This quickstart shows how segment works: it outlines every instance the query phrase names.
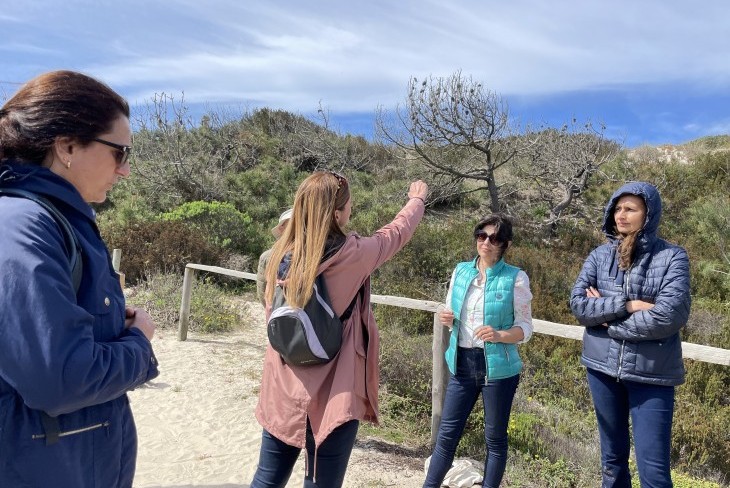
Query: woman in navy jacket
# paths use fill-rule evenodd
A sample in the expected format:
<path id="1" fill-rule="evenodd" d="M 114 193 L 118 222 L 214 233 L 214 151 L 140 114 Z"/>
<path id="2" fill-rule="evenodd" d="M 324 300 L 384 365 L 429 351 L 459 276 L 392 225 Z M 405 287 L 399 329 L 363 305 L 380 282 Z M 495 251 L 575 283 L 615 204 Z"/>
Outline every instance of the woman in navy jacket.
<path id="1" fill-rule="evenodd" d="M 0 110 L 0 190 L 23 190 L 46 198 L 68 220 L 79 244 L 82 263 L 80 281 L 74 281 L 67 241 L 57 218 L 34 200 L 8 195 L 0 197 L 3 228 L 0 250 L 0 487 L 132 487 L 136 457 L 136 431 L 126 392 L 157 376 L 157 368 L 150 341 L 156 326 L 144 310 L 126 307 L 120 284 L 98 229 L 90 202 L 103 202 L 115 182 L 128 175 L 131 138 L 128 104 L 105 84 L 76 72 L 61 71 L 44 74 L 26 83 Z"/>
<path id="2" fill-rule="evenodd" d="M 598 421 L 601 447 L 603 487 L 631 487 L 629 467 L 630 440 L 629 417 L 632 425 L 637 466 L 642 487 L 671 487 L 670 464 L 670 449 L 675 387 L 685 381 L 679 330 L 687 324 L 690 308 L 689 262 L 686 251 L 657 237 L 661 213 L 661 201 L 657 189 L 649 183 L 630 182 L 616 191 L 606 206 L 603 228 L 609 242 L 591 251 L 571 293 L 571 309 L 585 329 L 581 361 L 587 368 L 588 381 Z"/>

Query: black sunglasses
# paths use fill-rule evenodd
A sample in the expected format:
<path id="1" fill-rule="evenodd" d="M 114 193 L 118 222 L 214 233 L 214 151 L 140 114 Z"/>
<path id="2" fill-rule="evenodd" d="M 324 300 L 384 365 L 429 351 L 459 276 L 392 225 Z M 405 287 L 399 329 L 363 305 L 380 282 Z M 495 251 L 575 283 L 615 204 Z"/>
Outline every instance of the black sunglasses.
<path id="1" fill-rule="evenodd" d="M 111 142 L 103 139 L 97 138 L 93 138 L 92 140 L 99 143 L 106 145 L 113 148 L 117 150 L 115 154 L 116 163 L 118 167 L 122 167 L 126 164 L 128 160 L 132 150 L 131 146 L 122 145 Z"/>
<path id="2" fill-rule="evenodd" d="M 477 241 L 480 242 L 488 241 L 494 245 L 498 246 L 503 244 L 503 241 L 498 237 L 496 233 L 492 234 L 488 234 L 488 233 L 482 230 L 477 230 L 479 231 L 475 231 L 474 236 Z"/>

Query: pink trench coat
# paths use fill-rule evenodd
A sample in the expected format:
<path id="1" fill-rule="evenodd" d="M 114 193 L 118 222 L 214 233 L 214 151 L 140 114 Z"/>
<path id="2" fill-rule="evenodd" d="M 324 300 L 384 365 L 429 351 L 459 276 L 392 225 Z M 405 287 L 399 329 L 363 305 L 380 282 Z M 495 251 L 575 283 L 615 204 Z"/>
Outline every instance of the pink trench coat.
<path id="1" fill-rule="evenodd" d="M 424 205 L 420 199 L 412 198 L 391 222 L 380 229 L 371 237 L 361 237 L 354 233 L 349 234 L 343 247 L 331 258 L 321 264 L 319 271 L 323 273 L 333 308 L 338 315 L 343 314 L 361 286 L 365 284 L 364 300 L 359 298 L 351 316 L 344 325 L 342 348 L 337 357 L 327 364 L 307 367 L 290 367 L 282 361 L 278 353 L 268 346 L 265 356 L 261 389 L 255 417 L 264 428 L 281 441 L 296 447 L 305 448 L 306 422 L 308 416 L 317 448 L 335 428 L 351 420 L 365 420 L 377 424 L 379 420 L 378 401 L 379 369 L 379 334 L 370 305 L 370 274 L 394 255 L 409 241 L 423 215 Z M 270 304 L 267 304 L 267 320 L 270 313 Z M 368 338 L 367 343 L 363 335 L 366 329 Z"/>

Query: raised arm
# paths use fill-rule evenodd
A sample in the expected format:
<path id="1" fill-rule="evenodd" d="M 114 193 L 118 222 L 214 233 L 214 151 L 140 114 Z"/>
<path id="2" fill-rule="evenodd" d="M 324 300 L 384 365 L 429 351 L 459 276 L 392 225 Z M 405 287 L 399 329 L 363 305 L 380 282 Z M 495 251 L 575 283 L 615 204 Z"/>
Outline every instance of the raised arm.
<path id="1" fill-rule="evenodd" d="M 369 237 L 363 237 L 353 233 L 349 235 L 341 251 L 339 251 L 334 259 L 336 264 L 323 269 L 329 290 L 336 290 L 331 296 L 333 307 L 337 313 L 342 313 L 355 295 L 362 284 L 367 280 L 371 273 L 392 257 L 409 242 L 424 213 L 424 200 L 428 190 L 424 182 L 418 181 L 411 184 L 408 195 L 409 200 L 391 222 L 382 227 Z"/>
<path id="2" fill-rule="evenodd" d="M 411 183 L 408 194 L 409 200 L 391 222 L 382 227 L 370 237 L 362 237 L 358 238 L 359 260 L 366 277 L 391 258 L 409 242 L 422 218 L 425 210 L 425 200 L 428 190 L 427 184 L 420 180 Z"/>

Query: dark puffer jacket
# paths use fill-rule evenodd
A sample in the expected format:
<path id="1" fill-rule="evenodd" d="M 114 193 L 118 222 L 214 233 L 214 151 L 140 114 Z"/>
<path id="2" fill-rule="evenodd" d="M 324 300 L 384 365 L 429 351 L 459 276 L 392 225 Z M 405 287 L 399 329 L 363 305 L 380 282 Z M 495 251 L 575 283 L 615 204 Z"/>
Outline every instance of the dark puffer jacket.
<path id="1" fill-rule="evenodd" d="M 680 332 L 687 322 L 691 305 L 688 256 L 686 250 L 656 237 L 661 215 L 661 201 L 657 189 L 648 183 L 632 182 L 623 186 L 612 196 L 605 209 L 603 232 L 607 235 L 609 242 L 593 250 L 587 259 L 571 293 L 571 310 L 585 328 L 581 363 L 587 367 L 620 379 L 660 385 L 678 385 L 684 382 L 685 371 L 682 359 Z M 624 272 L 618 268 L 617 249 L 618 242 L 611 234 L 614 223 L 614 208 L 619 197 L 628 194 L 639 196 L 646 202 L 647 212 L 644 226 L 638 237 L 636 250 L 631 268 Z M 625 306 L 628 300 L 641 300 L 655 304 L 651 310 L 628 313 Z M 600 298 L 589 298 L 586 291 L 591 285 L 600 292 Z"/>

